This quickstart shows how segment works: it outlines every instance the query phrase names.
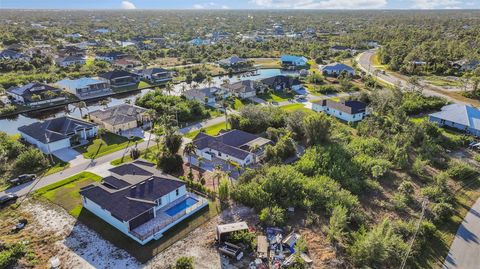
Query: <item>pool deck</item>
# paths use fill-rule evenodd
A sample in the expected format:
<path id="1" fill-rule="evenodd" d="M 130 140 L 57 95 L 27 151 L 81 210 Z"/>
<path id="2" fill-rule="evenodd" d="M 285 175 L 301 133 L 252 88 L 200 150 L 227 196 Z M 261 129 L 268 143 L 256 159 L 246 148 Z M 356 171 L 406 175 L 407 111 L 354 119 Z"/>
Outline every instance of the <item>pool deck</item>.
<path id="1" fill-rule="evenodd" d="M 208 205 L 208 200 L 204 198 L 191 193 L 187 193 L 187 194 L 177 199 L 172 203 L 166 205 L 155 212 L 156 217 L 141 225 L 132 230 L 131 233 L 139 239 L 143 241 L 153 236 L 157 239 L 161 237 L 164 232 L 187 217 L 191 215 L 200 209 Z M 196 203 L 179 212 L 173 216 L 168 215 L 166 211 L 188 199 L 192 198 L 198 201 Z"/>

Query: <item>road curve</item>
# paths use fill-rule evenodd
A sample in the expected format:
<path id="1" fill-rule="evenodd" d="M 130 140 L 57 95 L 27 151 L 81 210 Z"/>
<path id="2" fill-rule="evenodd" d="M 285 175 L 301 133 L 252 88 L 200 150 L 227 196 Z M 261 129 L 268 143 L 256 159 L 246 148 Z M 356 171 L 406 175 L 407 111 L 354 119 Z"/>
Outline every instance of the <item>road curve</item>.
<path id="1" fill-rule="evenodd" d="M 375 67 L 372 62 L 372 58 L 376 51 L 377 50 L 369 50 L 360 54 L 356 57 L 356 61 L 360 69 L 366 73 L 378 78 L 381 81 L 387 84 L 394 86 L 399 86 L 402 90 L 411 89 L 412 85 L 407 81 L 407 78 L 402 78 L 402 75 L 393 75 L 391 72 L 387 71 L 383 74 L 380 69 Z M 437 90 L 430 89 L 428 86 L 423 89 L 422 93 L 427 96 L 435 96 L 444 98 L 451 102 L 463 104 L 470 104 L 477 101 L 471 100 L 467 101 L 456 98 L 446 95 L 442 93 Z M 461 99 L 466 99 L 465 97 Z"/>

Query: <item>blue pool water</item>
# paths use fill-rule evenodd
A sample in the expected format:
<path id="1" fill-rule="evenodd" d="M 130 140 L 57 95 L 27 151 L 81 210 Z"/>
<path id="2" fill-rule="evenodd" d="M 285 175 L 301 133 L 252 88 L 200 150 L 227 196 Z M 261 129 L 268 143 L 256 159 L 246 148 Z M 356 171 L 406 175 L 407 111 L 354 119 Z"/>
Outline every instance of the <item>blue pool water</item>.
<path id="1" fill-rule="evenodd" d="M 196 199 L 189 197 L 188 198 L 176 205 L 172 207 L 164 212 L 170 216 L 173 216 L 182 211 L 193 205 L 198 202 Z"/>

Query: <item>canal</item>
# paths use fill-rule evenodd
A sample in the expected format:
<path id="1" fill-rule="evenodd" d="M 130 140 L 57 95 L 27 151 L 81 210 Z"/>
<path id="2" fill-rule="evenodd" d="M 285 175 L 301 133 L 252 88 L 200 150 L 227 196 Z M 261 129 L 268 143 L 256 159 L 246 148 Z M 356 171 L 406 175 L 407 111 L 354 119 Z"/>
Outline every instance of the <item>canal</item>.
<path id="1" fill-rule="evenodd" d="M 21 114 L 7 118 L 0 119 L 0 131 L 5 132 L 8 134 L 16 134 L 18 127 L 36 122 L 40 120 L 44 120 L 67 115 L 80 118 L 80 111 L 73 105 L 65 106 L 38 112 L 33 112 Z M 226 78 L 232 83 L 247 79 L 258 80 L 282 74 L 287 75 L 296 75 L 296 72 L 280 70 L 281 69 L 261 69 L 254 73 L 249 72 L 241 74 L 233 75 L 232 77 L 226 76 L 222 76 L 214 77 L 212 86 L 219 86 Z M 128 102 L 134 104 L 136 99 L 151 91 L 151 88 L 127 93 L 120 94 L 107 98 L 102 98 L 108 100 L 108 107 Z M 87 109 L 83 109 L 82 113 L 84 114 L 103 108 L 101 104 L 102 99 L 97 99 L 99 100 L 86 101 Z M 185 83 L 175 84 L 173 95 L 180 95 L 182 89 L 189 89 L 189 85 Z M 204 83 L 199 85 L 199 88 L 208 86 Z"/>

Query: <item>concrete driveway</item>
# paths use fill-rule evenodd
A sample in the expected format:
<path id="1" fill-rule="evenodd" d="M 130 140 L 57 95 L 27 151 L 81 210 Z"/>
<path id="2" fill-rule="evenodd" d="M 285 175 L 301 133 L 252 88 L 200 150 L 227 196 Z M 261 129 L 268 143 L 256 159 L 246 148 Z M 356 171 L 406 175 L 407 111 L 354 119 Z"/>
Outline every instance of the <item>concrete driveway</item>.
<path id="1" fill-rule="evenodd" d="M 479 198 L 466 215 L 456 234 L 455 238 L 446 257 L 442 269 L 476 269 L 480 268 L 480 216 L 480 200 Z"/>
<path id="2" fill-rule="evenodd" d="M 75 150 L 70 148 L 65 148 L 53 152 L 52 154 L 61 160 L 65 162 L 71 163 L 70 164 L 70 166 L 75 166 L 82 163 L 89 162 L 89 160 L 85 159 L 82 154 Z"/>

